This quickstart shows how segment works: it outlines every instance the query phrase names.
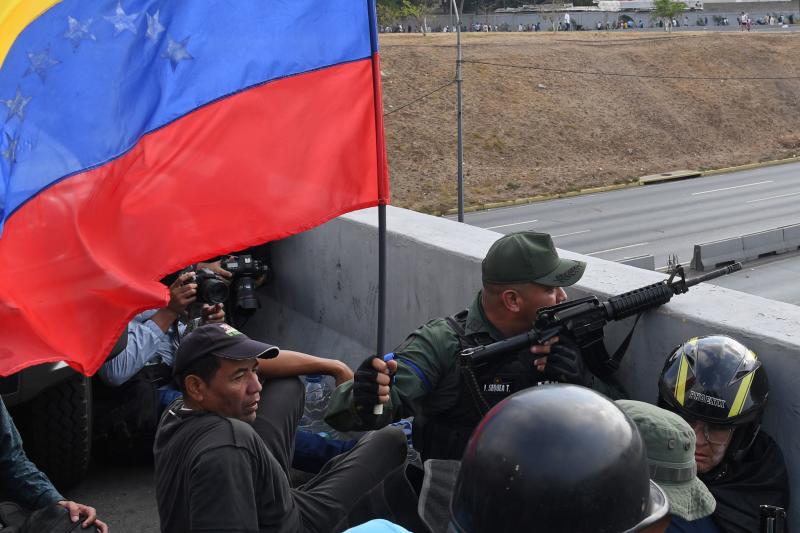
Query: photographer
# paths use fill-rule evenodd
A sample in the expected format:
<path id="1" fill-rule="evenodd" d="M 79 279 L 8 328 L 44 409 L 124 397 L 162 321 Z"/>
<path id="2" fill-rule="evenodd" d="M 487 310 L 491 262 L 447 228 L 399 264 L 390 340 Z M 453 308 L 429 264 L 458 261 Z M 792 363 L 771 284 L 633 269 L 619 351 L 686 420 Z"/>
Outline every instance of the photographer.
<path id="1" fill-rule="evenodd" d="M 169 286 L 170 300 L 166 307 L 140 313 L 128 325 L 128 342 L 123 352 L 104 364 L 98 372 L 98 376 L 109 386 L 118 387 L 126 383 L 138 373 L 150 365 L 148 371 L 150 382 L 156 381 L 160 377 L 161 384 L 158 388 L 160 410 L 174 400 L 177 392 L 169 383 L 175 350 L 187 327 L 177 320 L 188 306 L 197 300 L 197 283 L 193 282 L 195 274 L 191 272 L 184 272 Z M 204 322 L 223 322 L 225 315 L 222 303 L 212 305 L 202 304 Z"/>
<path id="2" fill-rule="evenodd" d="M 170 403 L 181 396 L 173 381 L 173 372 L 175 353 L 189 328 L 179 319 L 191 305 L 197 305 L 197 301 L 217 301 L 225 299 L 228 293 L 222 282 L 234 282 L 238 285 L 261 282 L 266 271 L 261 261 L 249 261 L 250 255 L 242 255 L 190 266 L 170 283 L 170 301 L 166 307 L 142 312 L 128 324 L 128 340 L 124 351 L 104 364 L 97 373 L 103 383 L 95 383 L 95 450 L 107 459 L 117 461 L 121 458 L 134 461 L 149 460 L 156 428 L 161 414 Z M 343 362 L 282 349 L 280 360 L 259 360 L 259 374 L 272 378 L 314 374 L 331 375 L 336 386 L 353 378 L 353 373 Z M 295 446 L 294 467 L 314 474 L 329 459 L 352 448 L 356 441 L 343 441 L 298 431 Z M 224 322 L 225 316 L 222 303 L 202 305 L 202 323 Z M 240 306 L 243 293 L 239 291 L 236 305 Z M 223 265 L 231 267 L 235 274 L 225 269 Z M 251 291 L 244 296 L 256 298 Z"/>
<path id="3" fill-rule="evenodd" d="M 194 280 L 195 272 L 183 272 L 169 285 L 170 299 L 166 307 L 142 312 L 129 322 L 127 328 L 127 343 L 123 351 L 105 363 L 97 372 L 98 379 L 93 380 L 93 424 L 96 455 L 111 460 L 123 459 L 135 462 L 149 459 L 158 418 L 165 407 L 180 395 L 172 381 L 172 369 L 175 351 L 187 329 L 186 325 L 177 319 L 196 301 L 198 288 Z M 225 316 L 222 304 L 203 304 L 202 313 L 206 322 L 222 322 Z M 197 267 L 214 269 L 216 265 L 199 263 Z"/>

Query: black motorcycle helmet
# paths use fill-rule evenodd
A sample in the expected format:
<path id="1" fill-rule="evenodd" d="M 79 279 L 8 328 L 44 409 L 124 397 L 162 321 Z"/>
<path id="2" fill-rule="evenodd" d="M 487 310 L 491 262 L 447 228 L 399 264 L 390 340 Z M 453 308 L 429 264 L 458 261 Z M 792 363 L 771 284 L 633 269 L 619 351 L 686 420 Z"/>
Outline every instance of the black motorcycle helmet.
<path id="1" fill-rule="evenodd" d="M 761 416 L 766 405 L 769 389 L 766 372 L 755 353 L 736 340 L 721 334 L 692 338 L 675 349 L 667 359 L 659 379 L 659 405 L 675 412 L 688 419 L 695 419 L 722 426 L 736 426 L 726 453 L 726 460 L 740 461 L 750 448 L 760 428 Z"/>
<path id="2" fill-rule="evenodd" d="M 497 404 L 482 420 L 474 431 L 467 446 L 451 500 L 451 527 L 461 533 L 499 533 L 527 531 L 568 533 L 615 533 L 639 531 L 661 519 L 669 511 L 666 496 L 650 479 L 644 444 L 634 423 L 612 402 L 604 396 L 587 388 L 572 385 L 554 384 L 535 387 L 516 393 Z"/>

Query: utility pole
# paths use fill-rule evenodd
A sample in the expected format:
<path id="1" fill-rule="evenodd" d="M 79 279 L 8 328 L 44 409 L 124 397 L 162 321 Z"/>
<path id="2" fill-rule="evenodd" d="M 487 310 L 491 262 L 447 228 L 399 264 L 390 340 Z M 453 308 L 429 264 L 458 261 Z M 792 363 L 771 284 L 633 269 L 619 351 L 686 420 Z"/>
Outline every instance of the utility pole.
<path id="1" fill-rule="evenodd" d="M 451 7 L 455 14 L 456 19 L 457 49 L 456 72 L 457 102 L 457 182 L 458 208 L 458 222 L 464 222 L 464 202 L 463 179 L 463 127 L 462 104 L 462 60 L 461 37 L 461 27 L 460 14 L 456 5 L 456 0 L 451 0 Z"/>

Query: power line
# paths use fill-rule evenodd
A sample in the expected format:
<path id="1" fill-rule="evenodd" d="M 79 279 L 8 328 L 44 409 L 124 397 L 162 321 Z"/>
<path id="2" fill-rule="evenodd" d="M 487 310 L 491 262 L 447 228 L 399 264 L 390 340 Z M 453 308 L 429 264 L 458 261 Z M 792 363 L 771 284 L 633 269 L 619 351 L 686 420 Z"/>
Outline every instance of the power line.
<path id="1" fill-rule="evenodd" d="M 703 76 L 669 75 L 649 75 L 628 73 L 593 71 L 584 71 L 543 67 L 528 65 L 519 65 L 470 60 L 463 60 L 464 63 L 468 63 L 506 68 L 511 68 L 570 74 L 633 78 L 646 79 L 665 79 L 688 80 L 729 81 L 764 81 L 787 80 L 799 80 L 800 76 L 770 77 L 725 77 Z"/>
<path id="2" fill-rule="evenodd" d="M 445 84 L 421 96 L 398 107 L 389 111 L 384 113 L 384 117 L 388 116 L 392 114 L 416 103 L 434 94 L 455 83 L 455 80 L 451 80 Z"/>

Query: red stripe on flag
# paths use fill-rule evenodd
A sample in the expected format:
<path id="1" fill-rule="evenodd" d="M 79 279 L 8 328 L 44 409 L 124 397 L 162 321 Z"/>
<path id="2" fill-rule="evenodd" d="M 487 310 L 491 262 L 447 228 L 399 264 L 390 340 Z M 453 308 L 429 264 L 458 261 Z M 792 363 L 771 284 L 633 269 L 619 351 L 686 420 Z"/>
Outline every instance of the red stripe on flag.
<path id="1" fill-rule="evenodd" d="M 48 189 L 22 207 L 8 220 L 0 244 L 0 321 L 3 341 L 0 345 L 0 376 L 37 363 L 65 360 L 79 370 L 93 374 L 130 318 L 141 310 L 163 306 L 168 292 L 156 280 L 195 261 L 302 232 L 348 211 L 388 202 L 388 175 L 385 168 L 383 130 L 375 130 L 380 114 L 374 100 L 373 60 L 367 59 L 265 84 L 203 107 L 142 139 L 130 152 L 105 166 L 69 178 Z"/>

